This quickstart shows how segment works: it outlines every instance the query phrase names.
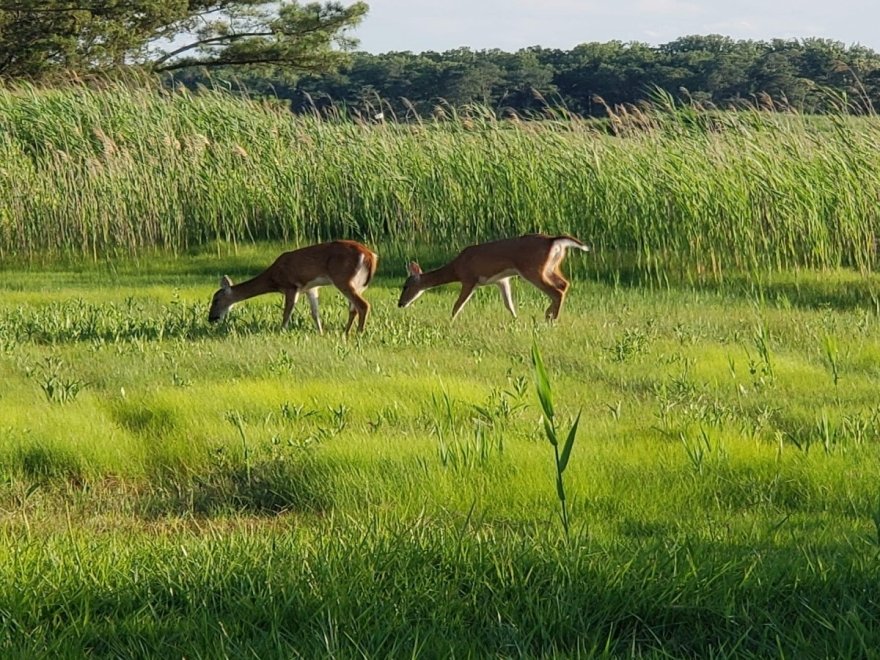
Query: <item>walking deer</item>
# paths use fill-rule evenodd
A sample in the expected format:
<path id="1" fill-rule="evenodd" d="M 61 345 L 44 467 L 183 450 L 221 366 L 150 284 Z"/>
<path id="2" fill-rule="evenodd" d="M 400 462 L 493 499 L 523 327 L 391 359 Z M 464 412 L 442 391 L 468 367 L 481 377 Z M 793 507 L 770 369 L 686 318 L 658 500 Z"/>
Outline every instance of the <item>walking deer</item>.
<path id="1" fill-rule="evenodd" d="M 499 287 L 503 302 L 515 319 L 517 315 L 510 290 L 510 278 L 519 275 L 545 293 L 552 301 L 545 314 L 547 319 L 556 319 L 562 306 L 569 283 L 561 273 L 560 266 L 568 248 L 589 251 L 589 247 L 577 239 L 569 236 L 549 236 L 541 234 L 529 234 L 516 238 L 506 239 L 469 246 L 463 250 L 449 264 L 428 272 L 423 272 L 417 262 L 411 262 L 408 267 L 408 277 L 405 283 L 398 303 L 399 307 L 407 307 L 427 289 L 454 282 L 461 282 L 461 291 L 452 311 L 453 321 L 472 295 L 476 287 L 495 284 Z"/>

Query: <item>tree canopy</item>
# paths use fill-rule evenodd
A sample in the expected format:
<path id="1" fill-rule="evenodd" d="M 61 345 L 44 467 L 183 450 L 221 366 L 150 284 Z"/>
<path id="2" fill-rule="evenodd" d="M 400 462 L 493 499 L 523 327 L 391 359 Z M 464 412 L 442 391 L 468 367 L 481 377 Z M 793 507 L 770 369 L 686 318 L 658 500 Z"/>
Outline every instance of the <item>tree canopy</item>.
<path id="1" fill-rule="evenodd" d="M 359 1 L 345 7 L 339 2 L 301 4 L 297 2 L 266 2 L 262 0 L 38 0 L 0 0 L 0 78 L 38 78 L 59 71 L 101 71 L 126 66 L 140 66 L 152 71 L 165 71 L 194 66 L 211 67 L 264 64 L 282 65 L 301 71 L 319 72 L 338 64 L 343 51 L 355 43 L 345 33 L 366 15 L 367 5 Z"/>
<path id="2" fill-rule="evenodd" d="M 736 40 L 719 35 L 687 36 L 659 46 L 625 42 L 585 43 L 568 50 L 535 47 L 514 51 L 457 49 L 443 52 L 392 52 L 381 54 L 355 53 L 340 70 L 290 79 L 263 76 L 244 78 L 246 88 L 271 90 L 291 100 L 295 109 L 306 110 L 328 103 L 356 108 L 381 105 L 399 114 L 413 111 L 428 113 L 442 101 L 455 106 L 471 103 L 484 103 L 502 112 L 508 110 L 524 113 L 541 110 L 547 105 L 566 108 L 582 115 L 602 115 L 606 105 L 635 104 L 652 97 L 658 88 L 674 96 L 721 108 L 771 97 L 776 106 L 821 113 L 846 102 L 857 112 L 880 107 L 880 56 L 869 48 L 823 39 Z"/>

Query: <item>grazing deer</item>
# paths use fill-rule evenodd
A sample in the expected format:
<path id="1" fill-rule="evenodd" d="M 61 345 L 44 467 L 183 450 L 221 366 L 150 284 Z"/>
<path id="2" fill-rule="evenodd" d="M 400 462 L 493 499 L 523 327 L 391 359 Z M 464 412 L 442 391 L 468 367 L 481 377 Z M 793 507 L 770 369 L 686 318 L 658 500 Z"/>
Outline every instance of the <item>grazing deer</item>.
<path id="1" fill-rule="evenodd" d="M 448 264 L 437 269 L 423 273 L 418 264 L 412 261 L 408 267 L 409 276 L 404 285 L 399 301 L 399 307 L 407 307 L 427 289 L 453 282 L 461 282 L 461 291 L 452 311 L 453 321 L 478 286 L 495 284 L 499 287 L 505 306 L 516 319 L 516 312 L 511 295 L 510 278 L 519 275 L 544 292 L 552 301 L 545 314 L 547 319 L 557 319 L 569 284 L 559 269 L 567 248 L 574 248 L 589 252 L 589 247 L 578 240 L 569 236 L 552 237 L 540 234 L 530 234 L 516 238 L 499 240 L 467 247 Z"/>
<path id="2" fill-rule="evenodd" d="M 217 322 L 224 317 L 233 304 L 265 293 L 280 292 L 285 298 L 282 321 L 282 329 L 287 327 L 295 304 L 302 291 L 307 295 L 311 310 L 318 332 L 323 333 L 318 307 L 318 287 L 329 284 L 335 285 L 349 301 L 349 318 L 345 330 L 348 335 L 356 315 L 358 319 L 358 332 L 363 331 L 370 308 L 369 303 L 360 295 L 373 278 L 379 257 L 363 245 L 355 241 L 339 240 L 310 246 L 281 254 L 266 270 L 250 280 L 234 285 L 227 275 L 221 278 L 220 289 L 214 294 L 209 313 L 209 322 Z"/>

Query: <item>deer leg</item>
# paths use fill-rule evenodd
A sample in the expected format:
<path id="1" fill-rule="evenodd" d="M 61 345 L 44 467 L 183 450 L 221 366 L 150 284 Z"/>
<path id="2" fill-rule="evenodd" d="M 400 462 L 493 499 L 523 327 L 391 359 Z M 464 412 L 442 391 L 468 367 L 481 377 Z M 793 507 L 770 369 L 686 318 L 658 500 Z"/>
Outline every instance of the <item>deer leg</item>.
<path id="1" fill-rule="evenodd" d="M 319 334 L 323 334 L 318 305 L 318 291 L 316 288 L 307 291 L 307 295 L 310 307 L 312 317 L 314 321 Z"/>
<path id="2" fill-rule="evenodd" d="M 562 274 L 558 268 L 551 274 L 552 282 L 561 294 L 553 319 L 557 318 L 566 294 L 570 286 L 569 282 Z"/>
<path id="3" fill-rule="evenodd" d="M 554 289 L 551 291 L 545 291 L 552 301 L 545 312 L 545 318 L 548 320 L 556 320 L 561 310 L 565 296 L 565 291 L 562 289 Z"/>
<path id="4" fill-rule="evenodd" d="M 344 334 L 348 335 L 353 324 L 355 318 L 359 316 L 357 308 L 353 302 L 349 299 L 349 315 L 348 320 L 345 327 Z"/>
<path id="5" fill-rule="evenodd" d="M 290 318 L 295 305 L 299 296 L 299 290 L 295 288 L 293 289 L 289 289 L 284 291 L 285 300 L 282 321 L 282 329 L 286 329 L 288 327 Z"/>
<path id="6" fill-rule="evenodd" d="M 570 283 L 558 269 L 549 274 L 550 281 L 557 286 L 557 288 L 565 292 L 569 289 Z"/>
<path id="7" fill-rule="evenodd" d="M 511 286 L 509 277 L 496 282 L 498 287 L 499 287 L 503 301 L 506 307 L 515 319 L 517 318 L 517 314 L 515 308 L 512 298 Z"/>
<path id="8" fill-rule="evenodd" d="M 560 280 L 556 280 L 551 274 L 541 273 L 534 276 L 523 276 L 531 283 L 543 292 L 551 299 L 551 303 L 545 311 L 545 318 L 548 320 L 555 320 L 558 316 L 562 306 L 568 284 L 564 279 L 559 276 Z"/>
<path id="9" fill-rule="evenodd" d="M 345 327 L 345 334 L 348 334 L 354 321 L 354 317 L 358 316 L 358 332 L 364 332 L 364 327 L 367 323 L 367 317 L 370 312 L 370 304 L 357 291 L 353 290 L 343 292 L 348 300 L 348 322 Z"/>
<path id="10" fill-rule="evenodd" d="M 345 334 L 348 335 L 350 331 L 356 316 L 358 317 L 358 333 L 363 332 L 370 309 L 370 304 L 360 295 L 363 287 L 354 286 L 351 281 L 341 281 L 335 284 L 349 302 L 349 317 L 345 329 Z"/>
<path id="11" fill-rule="evenodd" d="M 452 320 L 454 321 L 464 305 L 465 305 L 474 292 L 475 284 L 463 282 L 459 297 L 454 305 L 452 315 Z"/>
<path id="12" fill-rule="evenodd" d="M 358 300 L 356 307 L 358 312 L 358 333 L 363 332 L 370 309 L 369 303 L 358 294 L 357 296 Z"/>
<path id="13" fill-rule="evenodd" d="M 353 324 L 355 317 L 358 316 L 358 332 L 363 332 L 370 309 L 370 304 L 361 296 L 361 292 L 366 288 L 361 282 L 365 276 L 362 272 L 358 272 L 348 279 L 340 278 L 333 279 L 333 284 L 346 298 L 349 302 L 349 317 L 345 329 L 345 334 L 348 335 Z"/>

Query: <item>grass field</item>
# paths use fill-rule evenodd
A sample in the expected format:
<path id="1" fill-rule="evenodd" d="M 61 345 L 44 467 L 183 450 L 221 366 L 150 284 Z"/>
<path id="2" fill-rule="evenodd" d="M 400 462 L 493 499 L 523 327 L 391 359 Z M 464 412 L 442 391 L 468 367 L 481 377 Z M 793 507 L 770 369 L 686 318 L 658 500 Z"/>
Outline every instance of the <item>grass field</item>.
<path id="1" fill-rule="evenodd" d="M 302 301 L 289 331 L 280 331 L 281 297 L 261 297 L 240 306 L 219 327 L 207 324 L 207 303 L 224 271 L 237 280 L 262 268 L 280 247 L 265 245 L 180 257 L 48 266 L 5 265 L 0 282 L 0 648 L 3 656 L 229 657 L 572 655 L 668 657 L 868 657 L 880 646 L 880 330 L 880 277 L 840 271 L 782 273 L 761 279 L 728 277 L 723 285 L 638 287 L 610 278 L 576 279 L 558 324 L 543 322 L 544 298 L 520 282 L 515 289 L 521 317 L 513 322 L 494 289 L 479 291 L 454 324 L 448 320 L 456 288 L 430 293 L 405 311 L 395 308 L 404 261 L 388 257 L 366 295 L 374 309 L 363 337 L 342 338 L 345 305 L 329 288 L 321 299 L 327 335 L 317 337 Z M 543 433 L 529 352 L 536 341 L 547 366 L 561 426 L 583 413 L 565 481 L 572 527 L 567 538 L 560 523 L 552 450 Z M 593 257 L 571 255 L 568 267 Z"/>

